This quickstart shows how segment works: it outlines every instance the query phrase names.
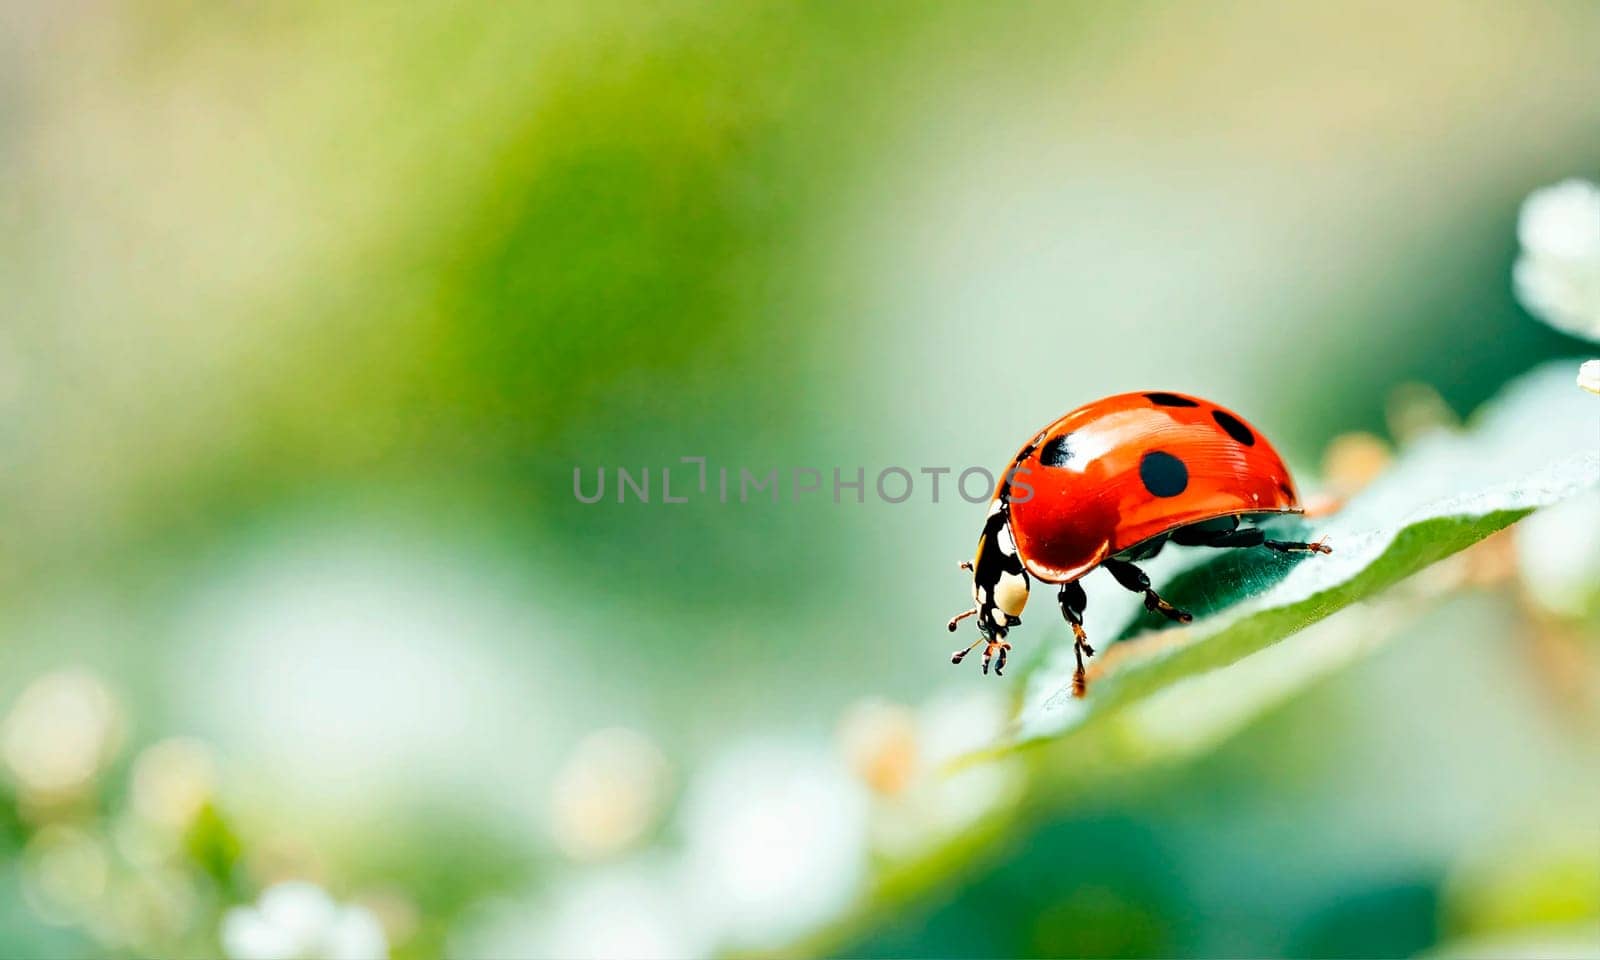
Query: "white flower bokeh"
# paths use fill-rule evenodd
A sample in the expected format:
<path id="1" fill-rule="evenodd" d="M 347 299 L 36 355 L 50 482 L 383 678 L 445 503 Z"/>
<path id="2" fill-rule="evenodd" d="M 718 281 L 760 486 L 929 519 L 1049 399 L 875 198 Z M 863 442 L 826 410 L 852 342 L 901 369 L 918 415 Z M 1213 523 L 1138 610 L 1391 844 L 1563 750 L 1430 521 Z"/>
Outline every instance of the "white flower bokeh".
<path id="1" fill-rule="evenodd" d="M 20 875 L 22 897 L 35 914 L 50 923 L 64 925 L 79 922 L 91 916 L 104 897 L 111 878 L 111 862 L 105 845 L 99 837 L 77 826 L 55 824 L 44 828 L 30 840 L 23 852 Z"/>
<path id="2" fill-rule="evenodd" d="M 594 731 L 580 740 L 557 772 L 551 786 L 546 825 L 554 842 L 571 860 L 592 861 L 614 856 L 636 844 L 656 823 L 666 803 L 670 768 L 660 749 L 646 735 L 627 728 L 615 727 Z"/>
<path id="3" fill-rule="evenodd" d="M 254 907 L 233 907 L 222 917 L 221 940 L 225 953 L 233 960 L 382 960 L 389 955 L 385 933 L 376 917 L 363 907 L 337 904 L 323 889 L 309 882 L 291 881 L 274 885 L 263 892 Z"/>
<path id="4" fill-rule="evenodd" d="M 933 844 L 967 828 L 1010 801 L 1018 783 L 1017 770 L 1002 762 L 976 764 L 953 772 L 946 768 L 957 758 L 994 745 L 1001 739 L 1010 713 L 1004 698 L 986 689 L 937 695 L 917 709 L 868 700 L 850 710 L 840 728 L 841 746 L 854 771 L 871 790 L 876 802 L 872 808 L 870 839 L 875 852 L 902 859 L 922 853 Z"/>
<path id="5" fill-rule="evenodd" d="M 1522 205 L 1517 226 L 1521 252 L 1512 272 L 1517 297 L 1529 311 L 1559 330 L 1591 340 L 1600 341 L 1600 185 L 1574 178 L 1531 192 Z"/>
<path id="6" fill-rule="evenodd" d="M 36 799 L 51 800 L 73 795 L 87 787 L 115 751 L 120 739 L 122 723 L 118 704 L 106 685 L 94 674 L 74 669 L 47 674 L 28 684 L 0 725 L 0 759 L 20 793 Z"/>
<path id="7" fill-rule="evenodd" d="M 1600 359 L 1594 359 L 1584 362 L 1580 367 L 1577 382 L 1581 388 L 1593 393 L 1600 394 Z"/>
<path id="8" fill-rule="evenodd" d="M 822 922 L 842 914 L 860 893 L 866 880 L 868 800 L 865 790 L 829 750 L 784 742 L 756 741 L 739 745 L 712 762 L 692 784 L 684 802 L 685 880 L 693 892 L 695 907 L 721 942 L 746 948 L 785 944 Z"/>
<path id="9" fill-rule="evenodd" d="M 1515 540 L 1519 570 L 1529 596 L 1541 607 L 1553 613 L 1576 617 L 1583 616 L 1600 589 L 1600 538 L 1594 534 L 1600 527 L 1600 493 L 1591 492 L 1534 512 L 1519 523 Z"/>
<path id="10" fill-rule="evenodd" d="M 710 933 L 685 904 L 687 892 L 679 881 L 676 866 L 663 860 L 646 858 L 590 868 L 557 884 L 543 895 L 524 900 L 510 899 L 484 904 L 452 939 L 449 955 L 468 957 L 559 957 L 568 960 L 680 960 L 711 955 L 715 946 Z"/>
<path id="11" fill-rule="evenodd" d="M 209 748 L 198 740 L 176 737 L 153 744 L 142 751 L 133 764 L 130 780 L 130 807 L 148 822 L 179 830 L 188 824 L 213 795 L 217 781 L 216 763 Z"/>

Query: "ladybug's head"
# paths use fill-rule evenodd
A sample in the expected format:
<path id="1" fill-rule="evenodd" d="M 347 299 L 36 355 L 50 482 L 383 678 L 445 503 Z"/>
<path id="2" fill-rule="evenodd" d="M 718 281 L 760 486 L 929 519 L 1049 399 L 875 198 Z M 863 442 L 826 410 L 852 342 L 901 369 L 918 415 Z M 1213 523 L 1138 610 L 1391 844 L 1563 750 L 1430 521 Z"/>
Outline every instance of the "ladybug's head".
<path id="1" fill-rule="evenodd" d="M 980 632 L 986 639 L 1003 638 L 1010 627 L 1020 624 L 1020 616 L 1029 596 L 1029 578 L 1018 555 L 1009 525 L 1009 517 L 1005 501 L 996 498 L 980 535 L 974 560 L 961 566 L 972 572 L 974 608 L 952 619 L 948 628 L 953 632 L 960 619 L 976 614 Z"/>

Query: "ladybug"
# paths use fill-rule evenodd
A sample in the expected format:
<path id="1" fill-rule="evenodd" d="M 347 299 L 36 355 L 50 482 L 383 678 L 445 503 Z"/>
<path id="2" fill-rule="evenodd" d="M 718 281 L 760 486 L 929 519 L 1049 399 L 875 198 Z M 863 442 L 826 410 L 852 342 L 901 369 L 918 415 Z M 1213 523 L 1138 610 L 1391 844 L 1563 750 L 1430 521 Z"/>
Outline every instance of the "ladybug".
<path id="1" fill-rule="evenodd" d="M 1182 623 L 1193 618 L 1160 597 L 1135 562 L 1155 556 L 1166 543 L 1215 547 L 1261 547 L 1282 552 L 1331 553 L 1325 544 L 1268 539 L 1253 521 L 1270 515 L 1303 513 L 1293 480 L 1279 455 L 1260 433 L 1231 410 L 1198 397 L 1170 392 L 1137 392 L 1111 396 L 1077 408 L 1049 424 L 1023 446 L 999 481 L 972 560 L 960 565 L 971 572 L 974 607 L 948 621 L 951 633 L 964 618 L 976 616 L 979 638 L 951 658 L 957 665 L 980 643 L 986 643 L 983 673 L 994 659 L 996 676 L 1002 674 L 1010 646 L 1005 640 L 1010 628 L 1019 625 L 1032 579 L 1059 585 L 1057 603 L 1075 638 L 1074 694 L 1083 696 L 1086 685 L 1084 658 L 1094 656 L 1081 622 L 1087 599 L 1080 578 L 1097 567 L 1104 567 L 1122 587 L 1143 595 L 1146 608 Z"/>

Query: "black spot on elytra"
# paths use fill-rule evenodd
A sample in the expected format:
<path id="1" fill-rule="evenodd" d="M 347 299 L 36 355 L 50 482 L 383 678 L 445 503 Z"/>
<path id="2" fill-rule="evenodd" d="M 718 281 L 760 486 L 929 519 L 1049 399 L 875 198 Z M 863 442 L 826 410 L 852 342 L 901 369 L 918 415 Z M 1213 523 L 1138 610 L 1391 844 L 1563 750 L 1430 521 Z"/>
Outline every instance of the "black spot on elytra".
<path id="1" fill-rule="evenodd" d="M 1240 420 L 1227 412 L 1220 410 L 1213 410 L 1212 415 L 1214 420 L 1236 441 L 1246 446 L 1253 446 L 1255 442 L 1255 437 L 1251 430 Z"/>
<path id="2" fill-rule="evenodd" d="M 1146 398 L 1156 405 L 1174 407 L 1197 407 L 1198 403 L 1188 398 L 1171 393 L 1164 392 L 1144 393 Z"/>
<path id="3" fill-rule="evenodd" d="M 1188 480 L 1187 468 L 1179 458 L 1165 451 L 1155 450 L 1145 454 L 1141 460 L 1139 470 L 1141 480 L 1146 488 L 1152 495 L 1165 498 L 1179 495 L 1186 489 Z"/>
<path id="4" fill-rule="evenodd" d="M 1279 488 L 1288 499 L 1292 501 L 1297 499 L 1294 491 L 1288 483 L 1280 483 Z"/>
<path id="5" fill-rule="evenodd" d="M 1039 454 L 1041 465 L 1048 467 L 1063 467 L 1073 458 L 1074 454 L 1070 444 L 1072 435 L 1069 433 L 1053 438 L 1042 447 Z"/>

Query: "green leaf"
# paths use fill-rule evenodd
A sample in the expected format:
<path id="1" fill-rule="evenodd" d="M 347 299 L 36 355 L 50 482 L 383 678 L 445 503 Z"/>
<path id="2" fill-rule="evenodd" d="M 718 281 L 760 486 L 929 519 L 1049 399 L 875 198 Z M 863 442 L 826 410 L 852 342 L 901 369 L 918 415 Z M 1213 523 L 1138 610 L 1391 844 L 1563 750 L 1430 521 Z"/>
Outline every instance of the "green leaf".
<path id="1" fill-rule="evenodd" d="M 216 884 L 218 889 L 230 894 L 237 894 L 238 877 L 236 870 L 243 846 L 239 835 L 215 805 L 207 803 L 198 812 L 185 834 L 185 846 L 190 857 Z"/>

